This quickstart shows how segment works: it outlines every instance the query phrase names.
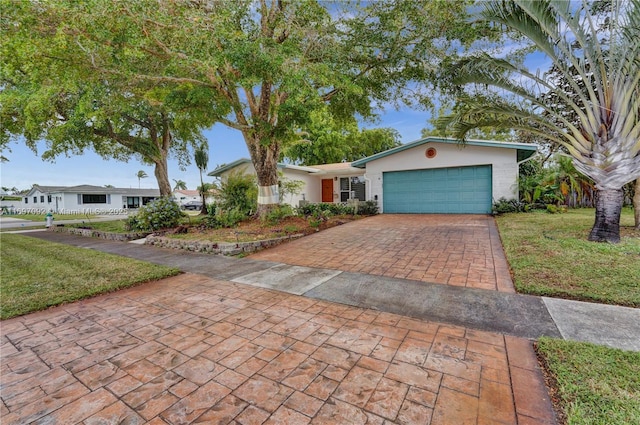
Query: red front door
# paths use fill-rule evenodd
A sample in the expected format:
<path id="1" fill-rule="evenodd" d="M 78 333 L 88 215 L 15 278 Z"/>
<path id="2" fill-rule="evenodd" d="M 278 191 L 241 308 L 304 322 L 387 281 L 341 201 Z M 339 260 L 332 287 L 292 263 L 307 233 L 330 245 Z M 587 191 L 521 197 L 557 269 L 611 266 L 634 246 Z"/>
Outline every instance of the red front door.
<path id="1" fill-rule="evenodd" d="M 333 180 L 331 179 L 322 179 L 322 202 L 333 202 Z"/>

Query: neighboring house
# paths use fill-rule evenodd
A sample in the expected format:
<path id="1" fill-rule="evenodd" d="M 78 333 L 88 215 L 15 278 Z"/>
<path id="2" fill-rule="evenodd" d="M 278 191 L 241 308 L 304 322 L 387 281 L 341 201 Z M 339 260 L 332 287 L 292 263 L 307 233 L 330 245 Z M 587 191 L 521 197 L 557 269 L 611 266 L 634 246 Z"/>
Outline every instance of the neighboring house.
<path id="1" fill-rule="evenodd" d="M 490 213 L 493 202 L 503 197 L 509 199 L 517 198 L 518 164 L 532 158 L 538 146 L 530 144 L 475 140 L 468 140 L 464 146 L 452 139 L 428 137 L 349 163 L 329 164 L 310 166 L 278 165 L 286 178 L 305 181 L 305 186 L 301 195 L 284 201 L 296 206 L 301 198 L 313 202 L 345 202 L 350 199 L 377 200 L 381 212 L 392 213 Z M 215 170 L 208 175 L 224 178 L 231 172 L 236 170 L 256 174 L 250 160 L 242 159 Z"/>
<path id="2" fill-rule="evenodd" d="M 34 185 L 24 198 L 20 207 L 28 209 L 52 211 L 56 213 L 111 213 L 126 212 L 126 210 L 138 208 L 161 196 L 158 189 L 141 189 L 111 188 L 87 185 L 69 186 L 46 186 Z"/>
<path id="3" fill-rule="evenodd" d="M 183 205 L 189 202 L 194 201 L 201 201 L 202 199 L 200 194 L 198 190 L 174 190 L 172 195 L 174 199 L 179 205 Z M 209 204 L 215 202 L 215 196 L 216 194 L 215 190 L 211 190 L 209 194 L 207 194 L 206 198 L 206 202 Z"/>

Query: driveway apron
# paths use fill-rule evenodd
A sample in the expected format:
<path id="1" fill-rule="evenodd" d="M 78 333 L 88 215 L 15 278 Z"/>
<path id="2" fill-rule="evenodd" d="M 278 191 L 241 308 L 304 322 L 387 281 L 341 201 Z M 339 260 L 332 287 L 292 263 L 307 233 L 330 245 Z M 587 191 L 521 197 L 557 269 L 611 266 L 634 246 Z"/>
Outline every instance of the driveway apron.
<path id="1" fill-rule="evenodd" d="M 405 316 L 324 301 L 189 273 L 0 322 L 2 364 L 0 376 L 0 412 L 2 424 L 197 424 L 456 424 L 552 424 L 556 422 L 530 340 L 410 318 Z"/>
<path id="2" fill-rule="evenodd" d="M 513 293 L 514 289 L 494 218 L 486 215 L 454 215 L 382 214 L 342 225 L 252 255 L 251 258 L 302 266 L 322 268 L 451 285 Z"/>

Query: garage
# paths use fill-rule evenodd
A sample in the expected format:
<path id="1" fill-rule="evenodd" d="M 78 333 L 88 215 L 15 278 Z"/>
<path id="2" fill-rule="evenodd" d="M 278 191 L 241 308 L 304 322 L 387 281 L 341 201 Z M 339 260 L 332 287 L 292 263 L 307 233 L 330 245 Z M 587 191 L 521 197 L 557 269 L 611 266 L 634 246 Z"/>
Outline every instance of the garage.
<path id="1" fill-rule="evenodd" d="M 482 214 L 491 212 L 492 198 L 492 165 L 472 166 L 383 172 L 383 210 L 387 213 L 459 213 Z"/>
<path id="2" fill-rule="evenodd" d="M 366 200 L 377 201 L 381 213 L 484 214 L 491 213 L 493 202 L 501 198 L 514 199 L 518 197 L 517 185 L 519 164 L 530 159 L 538 151 L 535 145 L 522 143 L 479 140 L 467 140 L 463 143 L 457 140 L 429 136 L 353 162 L 351 166 L 367 170 L 364 177 L 367 193 Z"/>

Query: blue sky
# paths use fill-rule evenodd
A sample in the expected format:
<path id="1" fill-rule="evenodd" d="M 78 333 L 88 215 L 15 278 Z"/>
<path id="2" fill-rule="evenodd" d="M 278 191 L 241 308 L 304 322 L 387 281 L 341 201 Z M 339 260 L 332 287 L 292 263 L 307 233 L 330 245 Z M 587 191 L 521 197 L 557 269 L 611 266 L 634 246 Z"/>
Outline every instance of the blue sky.
<path id="1" fill-rule="evenodd" d="M 134 158 L 126 163 L 113 160 L 105 160 L 89 150 L 81 156 L 59 156 L 54 163 L 42 160 L 23 144 L 14 142 L 9 145 L 11 152 L 2 152 L 10 161 L 0 164 L 0 185 L 8 188 L 29 189 L 34 184 L 60 186 L 70 186 L 84 184 L 103 186 L 109 184 L 117 187 L 138 188 L 138 180 L 135 175 L 140 170 L 144 170 L 149 177 L 140 180 L 140 188 L 158 188 L 152 166 L 143 165 Z M 221 125 L 217 125 L 205 132 L 209 145 L 209 170 L 214 169 L 216 165 L 230 162 L 243 157 L 249 158 L 247 149 L 240 132 Z M 422 128 L 426 127 L 430 116 L 428 112 L 406 108 L 399 111 L 388 110 L 382 113 L 380 122 L 375 124 L 367 124 L 366 127 L 394 127 L 401 135 L 403 144 L 419 139 Z M 173 187 L 173 179 L 186 181 L 188 189 L 195 189 L 200 183 L 198 170 L 193 163 L 183 171 L 179 169 L 177 161 L 169 161 L 169 178 Z M 210 177 L 205 176 L 205 181 L 211 181 Z"/>

